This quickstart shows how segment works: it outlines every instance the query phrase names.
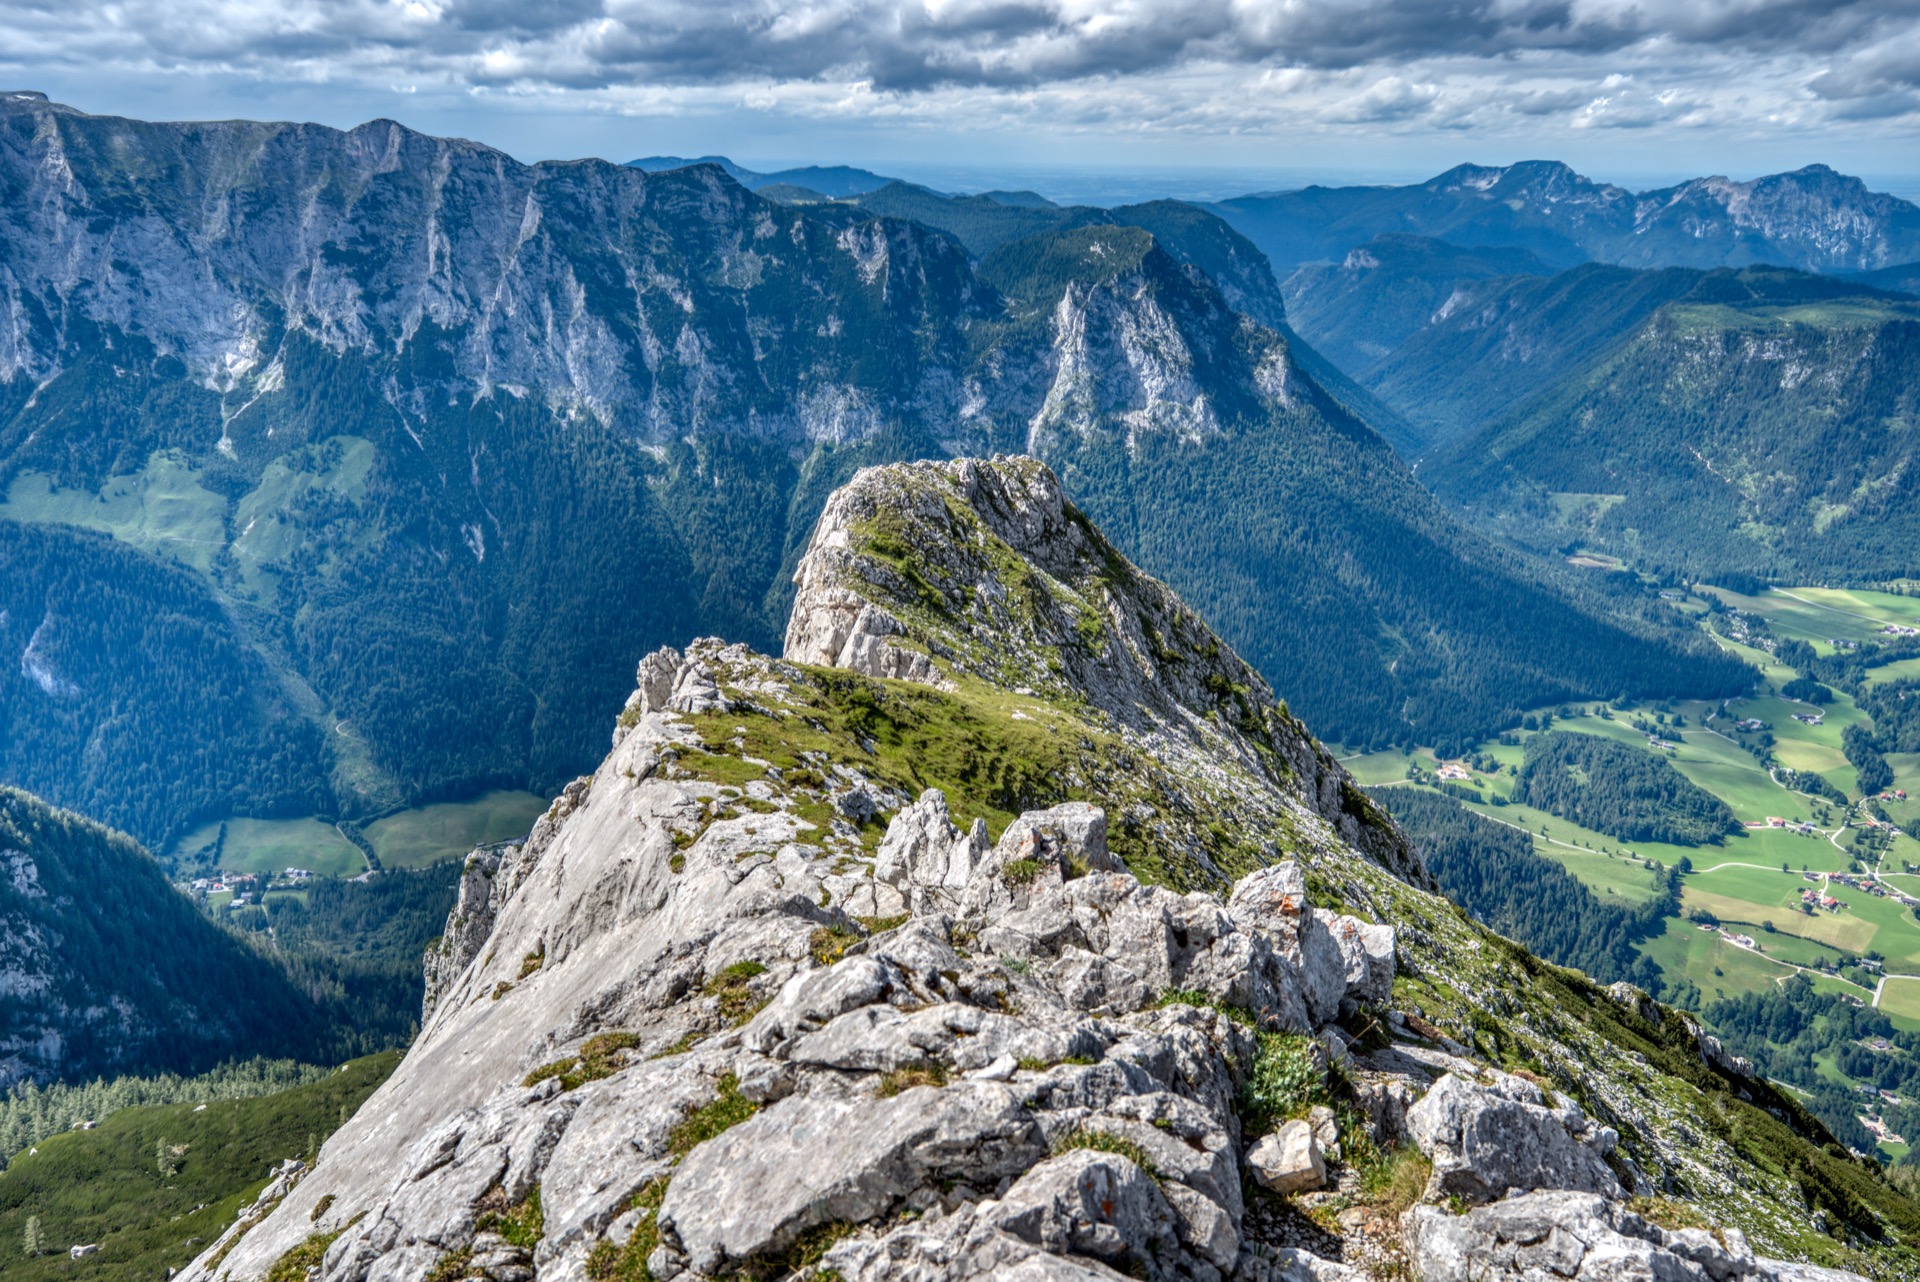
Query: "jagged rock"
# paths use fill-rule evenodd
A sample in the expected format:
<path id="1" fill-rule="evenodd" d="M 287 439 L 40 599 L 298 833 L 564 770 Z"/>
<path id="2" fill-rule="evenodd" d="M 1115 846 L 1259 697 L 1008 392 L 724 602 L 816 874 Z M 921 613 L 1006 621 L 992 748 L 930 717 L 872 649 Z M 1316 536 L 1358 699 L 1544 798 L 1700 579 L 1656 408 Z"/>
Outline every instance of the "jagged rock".
<path id="1" fill-rule="evenodd" d="M 916 912 L 927 912 L 935 905 L 953 907 L 990 845 L 984 821 L 976 820 L 965 834 L 952 822 L 944 793 L 937 789 L 927 789 L 917 801 L 896 813 L 874 857 L 874 878 L 902 889 Z"/>
<path id="2" fill-rule="evenodd" d="M 1082 1150 L 1039 1164 L 1022 1176 L 987 1216 L 993 1224 L 1012 1235 L 1054 1253 L 1090 1255 L 1109 1261 L 1129 1255 L 1148 1257 L 1154 1253 L 1149 1242 L 1165 1242 L 1174 1232 L 1174 1216 L 1157 1182 L 1125 1156 Z"/>
<path id="3" fill-rule="evenodd" d="M 1391 925 L 1364 922 L 1349 915 L 1340 915 L 1328 926 L 1344 960 L 1347 995 L 1356 1001 L 1382 1006 L 1391 1000 L 1393 979 L 1395 974 L 1395 931 Z"/>
<path id="4" fill-rule="evenodd" d="M 814 558 L 803 561 L 795 576 L 795 599 L 784 644 L 787 656 L 795 661 L 843 668 L 869 676 L 937 684 L 941 683 L 928 657 L 891 639 L 906 630 L 891 614 L 838 585 Z"/>
<path id="5" fill-rule="evenodd" d="M 1257 1181 L 1273 1192 L 1284 1195 L 1321 1187 L 1325 1183 L 1326 1171 L 1321 1148 L 1311 1125 L 1305 1120 L 1296 1119 L 1287 1122 L 1253 1146 L 1247 1154 L 1247 1162 Z"/>
<path id="6" fill-rule="evenodd" d="M 1857 1275 L 1844 1271 L 1754 1257 L 1739 1231 L 1723 1230 L 1720 1238 L 1698 1229 L 1664 1231 L 1615 1202 L 1594 1194 L 1538 1190 L 1453 1216 L 1434 1206 L 1416 1206 L 1403 1221 L 1403 1237 L 1409 1260 L 1421 1282 L 1520 1282 L 1552 1277 L 1592 1282 L 1617 1279 L 1651 1279 L 1668 1282 L 1857 1282 Z"/>
<path id="7" fill-rule="evenodd" d="M 1308 1016 L 1316 1026 L 1333 1020 L 1347 994 L 1347 959 L 1333 933 L 1317 915 L 1308 900 L 1303 870 L 1296 861 L 1288 860 L 1260 870 L 1237 883 L 1228 902 L 1228 912 L 1243 929 L 1261 932 L 1273 940 L 1279 956 L 1297 971 Z"/>
<path id="8" fill-rule="evenodd" d="M 1322 1155 L 1328 1160 L 1338 1162 L 1341 1158 L 1339 1123 L 1334 1110 L 1326 1105 L 1316 1105 L 1309 1109 L 1305 1121 L 1311 1129 Z"/>
<path id="9" fill-rule="evenodd" d="M 1075 872 L 1105 872 L 1124 871 L 1122 865 L 1110 855 L 1107 845 L 1107 823 L 1104 809 L 1084 802 L 1069 802 L 1049 809 L 1025 812 L 1010 825 L 1001 840 L 1011 859 L 1049 859 L 1063 861 Z"/>
<path id="10" fill-rule="evenodd" d="M 455 902 L 440 940 L 426 951 L 424 962 L 424 990 L 421 1026 L 429 1025 L 442 996 L 481 951 L 492 930 L 495 917 L 494 880 L 501 863 L 501 853 L 483 848 L 472 851 L 465 860 Z"/>
<path id="11" fill-rule="evenodd" d="M 1258 676 L 1222 653 L 1189 611 L 1125 565 L 1028 461 L 888 470 L 836 498 L 815 550 L 878 514 L 927 541 L 924 583 L 1017 651 L 1048 644 L 1062 650 L 1063 677 L 1034 655 L 1004 674 L 941 657 L 966 684 L 875 693 L 898 711 L 1047 722 L 1040 735 L 1085 737 L 1084 773 L 1059 791 L 1123 797 L 1016 816 L 998 844 L 942 795 L 900 793 L 898 743 L 834 736 L 835 700 L 864 684 L 708 640 L 643 661 L 624 735 L 590 778 L 576 779 L 487 876 L 478 864 L 428 1021 L 397 1070 L 305 1174 L 278 1172 L 265 1200 L 217 1247 L 230 1282 L 254 1282 L 313 1234 L 336 1234 L 315 1282 L 399 1282 L 479 1259 L 501 1276 L 530 1266 L 481 1231 L 482 1216 L 539 1192 L 538 1276 L 580 1282 L 592 1253 L 628 1246 L 657 1199 L 647 1269 L 682 1282 L 771 1269 L 806 1236 L 851 1229 L 821 1263 L 847 1279 L 1114 1278 L 1339 1280 L 1338 1264 L 1282 1255 L 1242 1204 L 1243 1093 L 1275 1054 L 1339 1063 L 1376 1135 L 1390 1139 L 1415 1092 L 1440 1079 L 1414 1112 L 1437 1168 L 1469 1200 L 1592 1172 L 1616 1136 L 1536 1087 L 1489 1074 L 1438 1027 L 1460 1028 L 1460 1011 L 1360 1010 L 1380 1002 L 1397 958 L 1501 1015 L 1530 993 L 1451 905 L 1423 890 L 1419 863 L 1323 753 L 1279 710 L 1244 700 L 1222 717 L 1210 676 L 1259 693 Z M 1656 1068 L 1591 1067 L 1613 1048 L 1538 999 L 1503 1030 L 1555 1069 L 1580 1075 L 1608 1119 L 1634 1126 L 1635 1159 L 1704 1182 L 1663 1146 Z M 1110 858 L 1103 823 L 1110 813 L 1115 846 L 1173 860 L 1197 816 L 1272 836 L 1234 856 L 1268 865 L 1249 869 L 1229 889 L 1214 864 L 1179 866 L 1202 890 L 1146 885 Z M 879 849 L 831 806 L 857 794 L 893 818 Z M 901 604 L 887 642 L 952 645 Z M 1308 885 L 1390 923 L 1318 913 Z M 1309 1149 L 1338 1140 L 1324 1113 L 1293 1124 Z M 1005 614 L 1008 585 L 1038 584 L 1029 621 Z M 998 678 L 1013 707 L 966 702 L 974 682 Z M 1778 1198 L 1792 1191 L 1749 1164 L 1738 1173 Z M 711 718 L 726 706 L 742 728 L 717 740 Z M 1707 1249 L 1689 1238 L 1662 1247 L 1684 1261 Z M 1734 1150 L 1705 1134 L 1697 1143 L 1726 1163 Z"/>
<path id="12" fill-rule="evenodd" d="M 916 1190 L 946 1180 L 995 1181 L 1024 1171 L 1047 1153 L 1038 1130 L 1014 1091 L 994 1083 L 962 1083 L 943 1089 L 915 1088 L 887 1101 L 790 1097 L 695 1150 L 675 1173 L 658 1217 L 664 1234 L 675 1238 L 695 1271 L 711 1274 L 785 1247 L 807 1228 L 834 1220 L 860 1222 L 884 1214 Z"/>
<path id="13" fill-rule="evenodd" d="M 1604 1160 L 1612 1139 L 1603 1128 L 1592 1127 L 1576 1105 L 1548 1108 L 1538 1087 L 1522 1079 L 1493 1073 L 1491 1086 L 1478 1085 L 1453 1072 L 1441 1078 L 1407 1114 L 1407 1133 L 1434 1160 L 1429 1192 L 1436 1197 L 1457 1196 L 1474 1203 L 1501 1198 L 1509 1189 L 1554 1189 L 1620 1195 L 1619 1182 Z M 1575 1129 L 1594 1137 L 1591 1143 L 1575 1137 Z"/>

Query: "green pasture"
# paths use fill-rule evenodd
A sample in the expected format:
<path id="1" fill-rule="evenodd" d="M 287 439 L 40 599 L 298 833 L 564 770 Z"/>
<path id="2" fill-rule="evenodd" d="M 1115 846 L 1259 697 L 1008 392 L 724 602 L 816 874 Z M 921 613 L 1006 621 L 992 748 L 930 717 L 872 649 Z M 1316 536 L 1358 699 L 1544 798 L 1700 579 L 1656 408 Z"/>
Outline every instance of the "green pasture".
<path id="1" fill-rule="evenodd" d="M 1920 611 L 1920 601 L 1891 594 L 1859 590 L 1808 588 L 1775 589 L 1759 596 L 1748 596 L 1720 588 L 1708 589 L 1730 607 L 1764 616 L 1774 635 L 1809 641 L 1828 653 L 1833 639 L 1861 641 L 1877 636 L 1888 623 L 1913 624 Z"/>
<path id="2" fill-rule="evenodd" d="M 196 474 L 179 453 L 158 450 L 139 473 L 109 478 L 99 490 L 59 487 L 47 473 L 27 472 L 18 475 L 8 487 L 0 515 L 25 522 L 65 523 L 99 531 L 145 551 L 162 553 L 209 573 L 215 556 L 227 544 L 225 498 L 201 487 Z"/>
<path id="3" fill-rule="evenodd" d="M 1770 989 L 1782 977 L 1794 972 L 1787 966 L 1722 941 L 1715 932 L 1703 930 L 1683 919 L 1667 919 L 1665 932 L 1642 945 L 1642 953 L 1652 959 L 1670 979 L 1684 976 L 1699 988 L 1705 1001 Z"/>
<path id="4" fill-rule="evenodd" d="M 536 794 L 520 791 L 495 791 L 466 802 L 436 804 L 405 811 L 368 825 L 364 833 L 385 868 L 417 868 L 464 855 L 478 845 L 517 839 L 525 836 L 550 803 Z"/>
<path id="5" fill-rule="evenodd" d="M 305 868 L 320 876 L 355 877 L 367 867 L 362 852 L 333 827 L 312 818 L 273 820 L 234 818 L 227 821 L 227 837 L 217 866 L 232 872 L 275 873 L 290 868 Z M 220 825 L 215 822 L 190 832 L 176 843 L 170 855 L 177 858 L 215 842 Z"/>
<path id="6" fill-rule="evenodd" d="M 1898 681 L 1920 679 L 1920 657 L 1898 661 L 1866 670 L 1866 679 L 1869 685 L 1887 684 Z"/>
<path id="7" fill-rule="evenodd" d="M 1920 979 L 1889 977 L 1882 988 L 1878 1008 L 1890 1017 L 1920 1022 Z"/>

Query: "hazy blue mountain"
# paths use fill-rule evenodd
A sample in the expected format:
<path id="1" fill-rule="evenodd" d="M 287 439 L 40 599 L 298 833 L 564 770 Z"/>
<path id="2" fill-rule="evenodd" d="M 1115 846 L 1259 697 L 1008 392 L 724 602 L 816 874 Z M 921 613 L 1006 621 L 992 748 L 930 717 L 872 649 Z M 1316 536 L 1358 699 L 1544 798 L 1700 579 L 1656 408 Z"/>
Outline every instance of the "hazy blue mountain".
<path id="1" fill-rule="evenodd" d="M 715 164 L 742 186 L 755 191 L 774 186 L 786 186 L 819 193 L 830 199 L 850 197 L 880 188 L 896 180 L 859 168 L 848 166 L 804 166 L 764 173 L 745 169 L 723 156 L 692 158 L 656 156 L 629 161 L 629 165 L 649 173 L 659 173 L 701 164 Z"/>
<path id="2" fill-rule="evenodd" d="M 1687 294 L 1699 281 L 1701 273 L 1675 268 L 1647 272 L 1589 263 L 1551 276 L 1493 277 L 1461 282 L 1423 325 L 1404 337 L 1392 352 L 1365 370 L 1365 382 L 1376 395 L 1398 407 L 1418 433 L 1417 453 L 1477 431 L 1552 388 L 1621 341 L 1658 308 Z"/>
<path id="3" fill-rule="evenodd" d="M 1847 278 L 1866 286 L 1898 293 L 1920 294 L 1920 262 L 1909 262 L 1872 271 L 1850 274 Z"/>
<path id="4" fill-rule="evenodd" d="M 1559 162 L 1531 161 L 1504 167 L 1462 165 L 1417 185 L 1306 189 L 1238 197 L 1211 206 L 1266 253 L 1282 278 L 1304 263 L 1342 260 L 1349 250 L 1383 234 L 1404 233 L 1441 239 L 1464 247 L 1503 246 L 1527 249 L 1555 268 L 1591 261 L 1643 267 L 1680 266 L 1703 268 L 1771 263 L 1819 271 L 1864 271 L 1920 258 L 1920 208 L 1819 164 L 1742 183 L 1715 176 L 1638 194 L 1587 179 Z"/>
<path id="5" fill-rule="evenodd" d="M 1575 591 L 1460 529 L 1276 330 L 1248 317 L 1202 265 L 1260 264 L 1209 215 L 1143 205 L 1133 214 L 1170 234 L 1101 224 L 1007 242 L 979 261 L 948 233 L 847 205 L 783 206 L 758 198 L 711 165 L 654 174 L 592 160 L 524 166 L 491 149 L 377 122 L 349 131 L 281 124 L 147 125 L 15 98 L 0 105 L 0 519 L 88 526 L 176 574 L 153 576 L 201 620 L 195 662 L 230 665 L 235 709 L 251 698 L 262 773 L 246 807 L 299 811 L 319 791 L 343 815 L 505 783 L 552 790 L 597 757 L 640 653 L 704 633 L 777 644 L 797 556 L 828 493 L 861 465 L 903 458 L 1030 451 L 1057 463 L 1075 497 L 1128 551 L 1206 608 L 1317 730 L 1349 742 L 1459 738 L 1502 722 L 1518 708 L 1585 694 L 1738 688 L 1743 669 Z M 98 557 L 65 569 L 62 655 L 93 654 L 95 669 L 46 666 L 56 678 L 117 693 L 110 706 L 28 680 L 8 688 L 18 757 L 101 784 L 83 800 L 159 839 L 236 797 L 194 779 L 164 731 L 117 771 L 89 774 L 88 757 L 118 724 L 200 727 L 168 703 L 163 665 L 120 645 Z M 37 620 L 4 633 L 25 660 Z"/>
<path id="6" fill-rule="evenodd" d="M 1464 249 L 1430 238 L 1388 233 L 1352 250 L 1338 264 L 1311 264 L 1298 269 L 1282 283 L 1288 318 L 1297 331 L 1350 376 L 1362 378 L 1421 328 L 1444 318 L 1471 297 L 1471 285 L 1492 278 L 1549 274 L 1551 269 L 1529 250 L 1510 248 Z"/>

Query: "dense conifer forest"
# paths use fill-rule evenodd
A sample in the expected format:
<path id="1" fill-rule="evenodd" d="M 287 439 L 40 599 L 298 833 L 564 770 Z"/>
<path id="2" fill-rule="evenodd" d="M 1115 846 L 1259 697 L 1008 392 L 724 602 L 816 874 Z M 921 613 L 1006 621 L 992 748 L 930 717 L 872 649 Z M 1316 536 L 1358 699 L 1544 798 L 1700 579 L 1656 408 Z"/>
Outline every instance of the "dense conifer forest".
<path id="1" fill-rule="evenodd" d="M 1685 778 L 1667 761 L 1651 752 L 1595 735 L 1563 731 L 1552 731 L 1531 737 L 1526 743 L 1524 763 L 1514 789 L 1513 798 L 1624 841 L 1656 841 L 1684 845 L 1718 844 L 1739 826 L 1726 804 Z"/>

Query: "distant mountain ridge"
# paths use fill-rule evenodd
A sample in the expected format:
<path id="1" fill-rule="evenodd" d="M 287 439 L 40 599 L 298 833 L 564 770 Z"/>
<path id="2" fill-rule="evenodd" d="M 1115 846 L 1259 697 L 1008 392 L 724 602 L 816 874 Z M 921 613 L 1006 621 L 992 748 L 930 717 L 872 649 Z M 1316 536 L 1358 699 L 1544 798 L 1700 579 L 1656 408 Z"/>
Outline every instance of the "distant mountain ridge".
<path id="1" fill-rule="evenodd" d="M 656 174 L 591 160 L 522 166 L 493 149 L 376 122 L 351 131 L 246 122 L 169 125 L 90 116 L 36 98 L 0 101 L 0 521 L 85 525 L 190 571 L 214 636 L 204 654 L 251 653 L 262 710 L 286 709 L 285 788 L 239 800 L 270 812 L 355 814 L 507 783 L 553 791 L 596 756 L 638 651 L 715 632 L 771 644 L 784 617 L 792 570 L 827 494 L 861 465 L 903 459 L 1034 451 L 1058 467 L 1075 501 L 1153 571 L 1206 607 L 1316 730 L 1351 743 L 1478 734 L 1524 707 L 1588 694 L 1738 688 L 1744 670 L 1645 620 L 1626 619 L 1461 530 L 1280 333 L 1239 312 L 1214 274 L 1255 255 L 1212 215 L 1181 205 L 1137 214 L 1166 232 L 1104 225 L 1031 234 L 977 259 L 948 233 L 841 203 L 788 207 L 758 198 L 710 164 Z M 91 733 L 156 707 L 164 663 L 130 667 L 118 711 L 24 680 L 14 721 L 48 778 L 100 783 L 60 803 L 110 807 L 134 781 L 172 791 L 140 829 L 153 842 L 237 803 L 172 767 L 165 733 L 138 737 L 140 769 L 89 775 Z M 108 619 L 85 612 L 88 567 L 68 558 L 69 651 L 114 656 Z"/>
<path id="2" fill-rule="evenodd" d="M 849 166 L 803 166 L 763 173 L 747 169 L 722 156 L 706 156 L 695 158 L 652 156 L 626 162 L 628 166 L 650 173 L 660 173 L 705 164 L 714 164 L 743 186 L 753 191 L 784 185 L 813 191 L 832 199 L 859 195 L 898 181 L 861 168 Z"/>
<path id="3" fill-rule="evenodd" d="M 218 928 L 168 883 L 157 864 L 130 839 L 15 789 L 0 787 L 0 1091 L 22 1080 L 74 1079 L 141 1071 L 201 1072 L 224 1060 L 264 1054 L 310 1056 L 320 1043 L 317 1011 L 279 969 Z"/>
<path id="4" fill-rule="evenodd" d="M 1642 193 L 1591 181 L 1560 162 L 1528 161 L 1504 167 L 1460 165 L 1421 184 L 1392 187 L 1319 187 L 1233 198 L 1210 206 L 1267 253 L 1282 279 L 1303 263 L 1341 260 L 1350 249 L 1382 234 L 1404 233 L 1437 238 L 1465 247 L 1522 247 L 1561 269 L 1587 260 L 1638 267 L 1682 266 L 1700 268 L 1770 264 L 1826 272 L 1871 270 L 1920 259 L 1920 208 L 1819 164 L 1742 183 L 1714 176 Z"/>

